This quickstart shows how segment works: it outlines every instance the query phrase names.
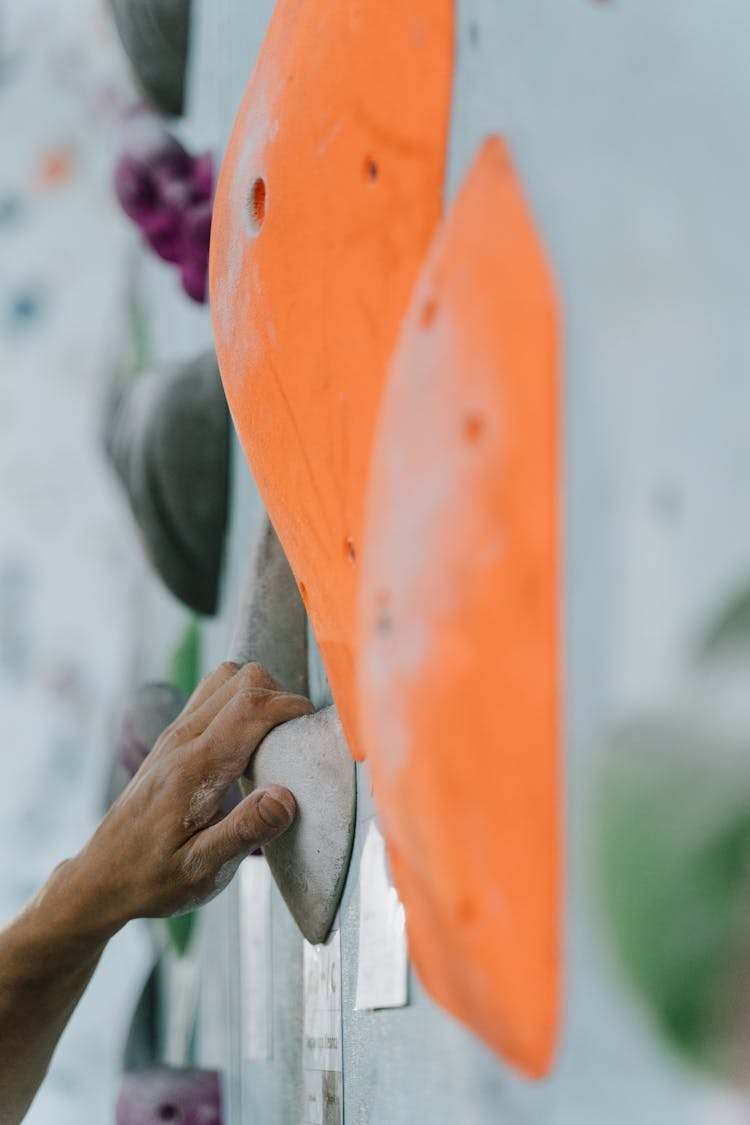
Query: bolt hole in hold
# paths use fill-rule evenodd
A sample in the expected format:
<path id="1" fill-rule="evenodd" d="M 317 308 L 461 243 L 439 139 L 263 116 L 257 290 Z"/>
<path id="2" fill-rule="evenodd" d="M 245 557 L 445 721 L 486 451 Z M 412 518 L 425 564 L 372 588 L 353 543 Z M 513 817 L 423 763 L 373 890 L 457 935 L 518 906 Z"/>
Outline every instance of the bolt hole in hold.
<path id="1" fill-rule="evenodd" d="M 485 425 L 484 419 L 478 414 L 472 414 L 465 417 L 463 424 L 463 436 L 467 444 L 474 444 L 478 443 L 482 436 L 484 431 Z"/>
<path id="2" fill-rule="evenodd" d="M 377 180 L 378 176 L 378 165 L 374 158 L 368 157 L 365 162 L 365 175 L 370 184 L 374 184 Z"/>
<path id="3" fill-rule="evenodd" d="M 422 308 L 420 319 L 423 328 L 429 328 L 433 323 L 436 317 L 438 304 L 434 297 L 430 297 L 425 302 Z"/>
<path id="4" fill-rule="evenodd" d="M 267 192 L 265 181 L 262 177 L 257 177 L 251 187 L 247 202 L 247 226 L 249 234 L 254 237 L 258 235 L 264 222 L 266 210 Z"/>
<path id="5" fill-rule="evenodd" d="M 157 1111 L 157 1116 L 160 1121 L 169 1122 L 178 1122 L 182 1120 L 182 1114 L 178 1106 L 171 1103 L 167 1103 L 160 1105 Z"/>
<path id="6" fill-rule="evenodd" d="M 381 592 L 377 597 L 376 605 L 377 609 L 376 628 L 378 633 L 382 635 L 387 635 L 392 632 L 393 622 L 391 611 L 390 600 L 388 594 Z"/>

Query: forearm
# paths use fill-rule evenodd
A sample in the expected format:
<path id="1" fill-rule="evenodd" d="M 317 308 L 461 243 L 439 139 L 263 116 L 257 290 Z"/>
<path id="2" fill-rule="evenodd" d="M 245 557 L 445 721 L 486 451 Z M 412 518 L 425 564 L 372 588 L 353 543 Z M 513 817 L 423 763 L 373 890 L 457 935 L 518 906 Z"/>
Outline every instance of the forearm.
<path id="1" fill-rule="evenodd" d="M 45 886 L 16 920 L 0 933 L 0 1125 L 19 1125 L 28 1109 L 45 1075 L 57 1043 L 92 975 L 106 943 L 107 935 L 97 931 L 91 908 L 82 896 L 76 882 L 73 864 L 67 863 L 56 869 Z"/>
<path id="2" fill-rule="evenodd" d="M 281 786 L 267 786 L 248 796 L 225 816 L 222 807 L 226 791 L 242 775 L 253 752 L 272 727 L 315 710 L 309 700 L 282 691 L 260 666 L 225 664 L 203 680 L 179 718 L 165 730 L 130 784 L 116 800 L 88 843 L 75 858 L 59 866 L 23 914 L 0 934 L 0 1125 L 19 1125 L 47 1071 L 56 1044 L 91 977 L 108 939 L 132 918 L 166 916 L 209 900 L 227 884 L 243 857 L 286 831 L 296 815 L 295 797 Z"/>

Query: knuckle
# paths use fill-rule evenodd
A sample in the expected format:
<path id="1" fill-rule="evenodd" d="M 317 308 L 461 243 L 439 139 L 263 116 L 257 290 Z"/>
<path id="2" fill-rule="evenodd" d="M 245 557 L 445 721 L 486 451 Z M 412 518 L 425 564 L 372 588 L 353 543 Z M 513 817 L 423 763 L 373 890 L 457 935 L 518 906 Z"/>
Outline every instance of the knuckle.
<path id="1" fill-rule="evenodd" d="M 265 677 L 265 671 L 259 663 L 253 661 L 246 664 L 241 668 L 239 675 L 241 676 L 243 683 L 248 683 L 254 685 Z"/>
<path id="2" fill-rule="evenodd" d="M 190 715 L 182 715 L 171 724 L 163 733 L 159 740 L 168 750 L 174 750 L 180 748 L 184 748 L 185 744 L 191 740 L 194 734 L 195 725 Z"/>
<path id="3" fill-rule="evenodd" d="M 278 693 L 275 697 L 273 701 L 279 713 L 288 717 L 298 717 L 311 714 L 315 709 L 311 701 L 304 696 L 291 693 Z"/>
<path id="4" fill-rule="evenodd" d="M 228 660 L 222 662 L 218 667 L 215 672 L 203 678 L 206 680 L 218 675 L 222 678 L 229 678 L 235 675 L 240 670 L 240 666 L 236 663 Z"/>
<path id="5" fill-rule="evenodd" d="M 250 817 L 245 816 L 236 819 L 230 827 L 232 850 L 238 853 L 255 849 L 263 839 L 263 833 L 259 829 L 256 816 Z"/>
<path id="6" fill-rule="evenodd" d="M 213 670 L 204 674 L 199 681 L 192 697 L 205 695 L 206 691 L 214 687 L 219 686 L 234 676 L 239 671 L 239 666 L 231 661 L 225 661 Z"/>
<path id="7" fill-rule="evenodd" d="M 179 738 L 180 734 L 184 727 L 185 721 L 184 717 L 180 715 L 169 724 L 163 731 L 157 740 L 156 745 L 173 742 Z"/>
<path id="8" fill-rule="evenodd" d="M 270 694 L 264 689 L 248 687 L 237 693 L 235 705 L 238 715 L 243 721 L 253 721 L 262 715 Z"/>
<path id="9" fill-rule="evenodd" d="M 245 824 L 237 828 L 235 832 L 237 851 L 253 851 L 263 842 L 263 836 L 257 830 L 253 830 L 250 826 Z"/>
<path id="10" fill-rule="evenodd" d="M 217 676 L 221 669 L 217 669 L 217 671 L 206 673 L 200 677 L 192 696 L 194 697 L 210 686 Z"/>
<path id="11" fill-rule="evenodd" d="M 275 682 L 269 673 L 260 663 L 254 661 L 246 664 L 242 667 L 239 674 L 243 683 L 258 688 L 263 688 L 267 689 L 275 687 Z"/>

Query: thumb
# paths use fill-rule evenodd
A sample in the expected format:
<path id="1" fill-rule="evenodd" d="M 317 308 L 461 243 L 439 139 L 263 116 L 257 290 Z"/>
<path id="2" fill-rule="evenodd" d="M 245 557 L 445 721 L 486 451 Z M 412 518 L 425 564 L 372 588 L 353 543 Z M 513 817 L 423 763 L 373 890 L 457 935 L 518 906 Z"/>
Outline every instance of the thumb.
<path id="1" fill-rule="evenodd" d="M 291 791 L 279 785 L 270 785 L 264 788 L 255 790 L 243 800 L 224 818 L 215 825 L 201 833 L 201 851 L 218 869 L 234 859 L 238 859 L 271 841 L 289 828 L 297 813 L 296 801 Z"/>

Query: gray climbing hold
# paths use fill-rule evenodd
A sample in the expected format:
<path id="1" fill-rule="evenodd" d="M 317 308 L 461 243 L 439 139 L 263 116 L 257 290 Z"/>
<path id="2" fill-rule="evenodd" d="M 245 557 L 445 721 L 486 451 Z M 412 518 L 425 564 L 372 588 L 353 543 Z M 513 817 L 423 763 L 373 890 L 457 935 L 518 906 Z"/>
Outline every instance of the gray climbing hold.
<path id="1" fill-rule="evenodd" d="M 165 1122 L 178 1122 L 182 1125 L 222 1125 L 223 1119 L 220 1075 L 217 1071 L 160 1067 L 128 1072 L 123 1076 L 116 1108 L 116 1125 L 161 1125 Z"/>
<path id="2" fill-rule="evenodd" d="M 330 707 L 311 715 L 290 721 L 272 730 L 251 759 L 242 785 L 243 793 L 274 782 L 291 789 L 297 801 L 298 816 L 290 829 L 263 849 L 279 890 L 304 937 L 313 944 L 325 941 L 331 929 L 343 890 L 350 859 L 354 833 L 356 802 L 355 768 L 335 708 Z"/>
<path id="3" fill-rule="evenodd" d="M 307 615 L 293 574 L 277 536 L 269 520 L 265 517 L 255 545 L 229 650 L 229 659 L 239 664 L 258 662 L 281 684 L 289 690 L 306 696 L 308 692 L 307 649 Z"/>
<path id="4" fill-rule="evenodd" d="M 137 80 L 143 91 L 158 110 L 170 116 L 180 116 L 184 108 L 186 77 L 190 32 L 190 0 L 110 0 L 115 22 L 120 38 Z"/>
<path id="5" fill-rule="evenodd" d="M 229 415 L 214 354 L 209 353 L 191 362 L 166 367 L 141 377 L 129 392 L 110 405 L 105 438 L 110 457 L 124 486 L 148 555 L 162 579 L 173 594 L 196 612 L 211 615 L 217 607 L 228 506 L 229 472 Z"/>
<path id="6" fill-rule="evenodd" d="M 264 849 L 271 871 L 292 914 L 306 940 L 316 943 L 326 940 L 342 894 L 353 842 L 356 798 L 355 768 L 334 707 L 284 724 L 270 733 L 253 756 L 242 784 L 243 793 L 269 783 L 283 784 L 295 794 L 299 814 L 291 829 Z M 266 517 L 256 543 L 228 656 L 239 665 L 253 661 L 260 663 L 288 690 L 308 694 L 307 658 L 307 615 L 294 577 L 271 523 Z"/>

